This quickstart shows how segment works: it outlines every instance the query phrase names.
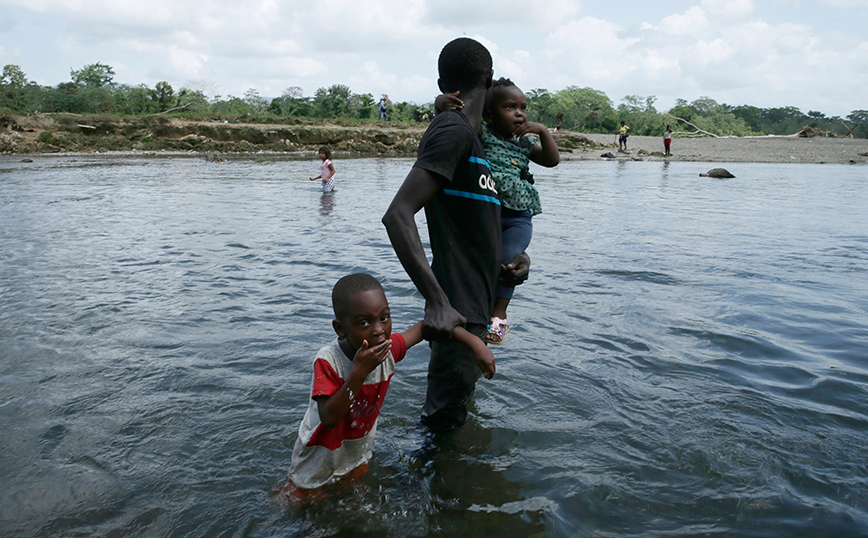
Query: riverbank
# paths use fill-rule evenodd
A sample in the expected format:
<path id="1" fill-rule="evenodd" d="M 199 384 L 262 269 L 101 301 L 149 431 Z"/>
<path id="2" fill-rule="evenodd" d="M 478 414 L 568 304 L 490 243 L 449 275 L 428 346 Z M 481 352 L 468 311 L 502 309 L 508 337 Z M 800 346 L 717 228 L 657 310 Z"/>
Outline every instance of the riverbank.
<path id="1" fill-rule="evenodd" d="M 868 139 L 812 137 L 814 138 L 771 136 L 762 137 L 704 138 L 674 138 L 671 145 L 672 157 L 664 157 L 662 137 L 629 136 L 627 152 L 619 152 L 615 135 L 586 134 L 587 138 L 597 144 L 605 145 L 617 159 L 704 162 L 831 163 L 868 162 Z M 589 147 L 573 150 L 567 154 L 562 150 L 562 160 L 599 160 L 601 153 Z"/>
<path id="2" fill-rule="evenodd" d="M 219 159 L 224 155 L 241 154 L 273 155 L 297 158 L 314 153 L 323 145 L 331 146 L 337 157 L 371 156 L 394 157 L 413 157 L 427 124 L 291 119 L 281 124 L 263 124 L 217 118 L 194 120 L 154 116 L 145 118 L 88 117 L 60 114 L 39 114 L 28 116 L 0 116 L 0 155 L 80 154 L 138 155 L 147 154 L 176 155 L 202 155 Z M 589 134 L 567 131 L 553 133 L 563 160 L 597 160 L 608 158 L 615 160 L 714 162 L 844 163 L 868 161 L 868 139 L 812 137 L 673 138 L 671 157 L 663 157 L 662 137 L 629 136 L 627 151 L 619 151 L 615 134 Z"/>

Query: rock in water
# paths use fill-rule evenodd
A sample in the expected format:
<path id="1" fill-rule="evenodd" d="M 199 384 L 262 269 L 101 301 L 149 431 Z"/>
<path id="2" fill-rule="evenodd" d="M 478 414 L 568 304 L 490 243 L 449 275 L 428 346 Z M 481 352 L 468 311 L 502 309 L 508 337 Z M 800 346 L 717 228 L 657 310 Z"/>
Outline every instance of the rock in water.
<path id="1" fill-rule="evenodd" d="M 700 174 L 700 177 L 725 178 L 734 178 L 735 176 L 725 169 L 721 168 L 714 168 L 703 174 Z"/>

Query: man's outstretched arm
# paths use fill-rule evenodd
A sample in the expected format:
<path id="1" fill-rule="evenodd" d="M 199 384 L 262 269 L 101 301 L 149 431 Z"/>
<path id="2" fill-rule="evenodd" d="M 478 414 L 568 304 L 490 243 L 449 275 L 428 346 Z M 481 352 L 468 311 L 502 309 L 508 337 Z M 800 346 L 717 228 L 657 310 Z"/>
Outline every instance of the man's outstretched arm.
<path id="1" fill-rule="evenodd" d="M 390 206 L 382 219 L 393 247 L 403 267 L 426 301 L 426 307 L 422 330 L 423 337 L 427 340 L 449 341 L 455 326 L 466 324 L 465 318 L 454 309 L 431 269 L 423 248 L 414 217 L 424 206 L 442 187 L 443 178 L 423 168 L 413 167 L 395 196 Z"/>

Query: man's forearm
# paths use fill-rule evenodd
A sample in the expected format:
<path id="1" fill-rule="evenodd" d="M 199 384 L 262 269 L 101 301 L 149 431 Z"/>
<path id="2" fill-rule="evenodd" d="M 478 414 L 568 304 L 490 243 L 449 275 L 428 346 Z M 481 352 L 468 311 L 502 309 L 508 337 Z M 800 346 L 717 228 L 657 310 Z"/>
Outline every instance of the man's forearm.
<path id="1" fill-rule="evenodd" d="M 413 215 L 407 215 L 391 207 L 382 219 L 393 247 L 400 261 L 406 272 L 425 299 L 429 306 L 449 305 L 449 301 L 439 284 L 427 260 Z"/>

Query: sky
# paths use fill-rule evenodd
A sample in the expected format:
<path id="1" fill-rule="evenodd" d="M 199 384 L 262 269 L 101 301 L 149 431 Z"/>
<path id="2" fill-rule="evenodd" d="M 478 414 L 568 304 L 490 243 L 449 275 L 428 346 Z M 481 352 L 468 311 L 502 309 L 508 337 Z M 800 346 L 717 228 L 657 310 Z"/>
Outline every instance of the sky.
<path id="1" fill-rule="evenodd" d="M 496 77 L 509 77 L 522 89 L 561 90 L 569 86 L 588 87 L 605 92 L 616 107 L 625 95 L 656 96 L 656 109 L 666 111 L 680 98 L 691 101 L 705 96 L 730 105 L 747 104 L 764 108 L 788 106 L 844 117 L 853 110 L 868 110 L 868 0 L 603 0 L 489 1 L 461 0 L 284 0 L 0 0 L 0 65 L 17 64 L 31 81 L 50 87 L 71 80 L 70 71 L 98 62 L 112 66 L 116 83 L 153 87 L 164 80 L 177 90 L 183 87 L 201 90 L 212 98 L 241 97 L 251 88 L 267 99 L 279 96 L 291 87 L 300 87 L 305 97 L 334 84 L 346 85 L 355 93 L 388 94 L 391 100 L 430 103 L 437 94 L 437 57 L 442 46 L 456 37 L 469 36 L 483 43 L 492 53 Z"/>

